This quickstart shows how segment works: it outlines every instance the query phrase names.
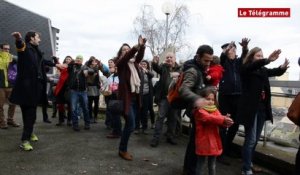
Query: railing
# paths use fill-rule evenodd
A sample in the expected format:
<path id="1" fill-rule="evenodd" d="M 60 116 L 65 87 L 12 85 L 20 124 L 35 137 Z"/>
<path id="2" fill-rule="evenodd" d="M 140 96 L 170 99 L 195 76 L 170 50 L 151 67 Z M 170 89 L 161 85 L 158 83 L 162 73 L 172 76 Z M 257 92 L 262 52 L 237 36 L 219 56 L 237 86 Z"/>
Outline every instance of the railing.
<path id="1" fill-rule="evenodd" d="M 273 113 L 276 108 L 280 108 L 284 111 L 287 111 L 294 98 L 300 91 L 300 81 L 282 81 L 270 80 L 272 99 L 272 103 Z M 268 126 L 266 121 L 264 128 L 264 134 L 263 138 L 264 142 L 263 145 L 266 146 L 267 144 L 268 132 Z M 298 140 L 299 131 L 299 127 L 298 129 L 294 129 L 293 131 L 298 132 L 294 134 L 297 140 Z M 287 123 L 291 126 L 294 125 L 294 128 L 297 128 L 297 126 L 291 123 Z M 282 117 L 286 117 L 286 112 L 284 112 Z M 288 136 L 284 136 L 285 139 L 290 137 Z M 277 121 L 275 122 L 280 122 L 282 125 L 282 121 Z M 277 127 L 276 125 L 274 128 Z"/>

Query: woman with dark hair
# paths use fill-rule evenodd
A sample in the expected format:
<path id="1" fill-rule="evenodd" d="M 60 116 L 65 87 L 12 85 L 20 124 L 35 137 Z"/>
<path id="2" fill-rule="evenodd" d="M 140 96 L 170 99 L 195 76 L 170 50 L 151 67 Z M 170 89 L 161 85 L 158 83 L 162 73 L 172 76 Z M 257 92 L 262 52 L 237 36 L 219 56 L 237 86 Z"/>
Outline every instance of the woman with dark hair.
<path id="1" fill-rule="evenodd" d="M 271 93 L 270 88 L 269 77 L 278 76 L 282 75 L 288 69 L 289 62 L 286 58 L 285 61 L 282 65 L 277 68 L 269 69 L 264 66 L 278 59 L 281 52 L 281 50 L 275 50 L 267 59 L 263 58 L 263 53 L 261 48 L 256 47 L 251 49 L 245 58 L 241 67 L 241 71 L 242 93 L 238 108 L 237 115 L 238 116 L 237 120 L 240 124 L 244 125 L 245 131 L 245 137 L 244 144 L 242 150 L 242 159 L 243 163 L 242 172 L 243 174 L 248 175 L 253 174 L 254 169 L 252 163 L 252 158 L 258 141 L 260 137 L 263 126 L 266 120 L 270 120 L 273 121 L 273 118 L 271 108 Z"/>
<path id="2" fill-rule="evenodd" d="M 59 69 L 60 73 L 60 76 L 57 84 L 54 91 L 54 94 L 56 98 L 56 102 L 59 115 L 59 120 L 56 126 L 62 126 L 65 120 L 65 105 L 66 103 L 68 107 L 67 118 L 67 125 L 70 126 L 71 126 L 71 120 L 70 101 L 66 94 L 68 94 L 68 89 L 67 80 L 69 75 L 68 73 L 68 69 L 66 68 L 62 68 L 64 69 Z M 72 57 L 70 56 L 66 56 L 63 62 L 63 64 L 67 64 L 67 65 L 73 61 Z"/>
<path id="3" fill-rule="evenodd" d="M 109 69 L 111 74 L 108 78 L 107 80 L 108 88 L 107 86 L 108 93 L 106 93 L 105 100 L 106 103 L 108 107 L 108 105 L 111 100 L 117 100 L 119 81 L 118 72 L 114 62 L 115 59 L 111 59 L 108 61 L 109 65 Z M 115 114 L 114 111 L 115 109 L 106 108 L 106 118 L 105 122 L 106 126 L 112 127 L 110 128 L 112 129 L 111 133 L 106 136 L 106 137 L 111 139 L 115 138 L 119 138 L 121 136 L 122 130 L 121 115 L 119 114 Z"/>
<path id="4" fill-rule="evenodd" d="M 136 122 L 136 127 L 138 130 L 141 123 L 142 125 L 142 132 L 143 134 L 147 134 L 146 131 L 148 127 L 148 112 L 150 112 L 151 120 L 151 126 L 153 126 L 155 121 L 154 120 L 155 116 L 153 108 L 153 88 L 152 79 L 154 76 L 154 74 L 149 70 L 150 66 L 149 62 L 145 60 L 142 60 L 140 64 L 141 69 L 140 74 L 141 72 L 141 93 L 140 91 L 142 102 L 142 107 L 140 115 L 138 115 Z"/>
<path id="5" fill-rule="evenodd" d="M 124 108 L 123 114 L 125 121 L 125 125 L 123 130 L 119 147 L 119 156 L 126 160 L 132 160 L 132 156 L 127 151 L 127 147 L 130 136 L 135 127 L 135 117 L 140 106 L 140 86 L 139 63 L 143 59 L 145 48 L 146 39 L 139 36 L 138 40 L 138 44 L 130 48 L 130 46 L 126 43 L 122 45 L 118 52 L 116 64 L 118 71 L 119 80 L 118 93 L 118 99 L 122 100 Z"/>
<path id="6" fill-rule="evenodd" d="M 108 75 L 109 74 L 109 70 L 108 67 L 103 64 L 93 56 L 92 55 L 86 65 L 88 68 L 87 85 L 88 105 L 89 112 L 90 118 L 92 121 L 92 123 L 97 123 L 97 117 L 99 109 L 100 88 L 100 82 L 99 69 L 104 75 Z M 93 105 L 94 103 L 94 107 L 93 109 Z M 93 115 L 94 113 L 94 117 Z"/>

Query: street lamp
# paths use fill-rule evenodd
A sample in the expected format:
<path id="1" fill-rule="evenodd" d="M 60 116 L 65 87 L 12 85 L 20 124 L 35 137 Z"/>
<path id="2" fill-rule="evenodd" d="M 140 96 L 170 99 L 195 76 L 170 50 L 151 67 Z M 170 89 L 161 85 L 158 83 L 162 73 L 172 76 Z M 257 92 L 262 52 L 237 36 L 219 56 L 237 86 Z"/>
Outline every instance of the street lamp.
<path id="1" fill-rule="evenodd" d="M 173 4 L 170 1 L 166 1 L 162 6 L 162 11 L 166 16 L 166 31 L 165 46 L 165 50 L 167 49 L 168 45 L 168 21 L 169 15 L 173 12 L 174 8 Z"/>

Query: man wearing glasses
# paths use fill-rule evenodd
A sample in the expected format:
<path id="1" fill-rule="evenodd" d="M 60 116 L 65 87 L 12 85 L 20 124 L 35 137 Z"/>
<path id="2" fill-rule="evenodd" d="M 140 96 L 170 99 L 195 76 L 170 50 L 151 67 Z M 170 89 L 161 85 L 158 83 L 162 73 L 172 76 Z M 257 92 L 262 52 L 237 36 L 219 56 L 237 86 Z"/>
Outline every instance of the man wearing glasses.
<path id="1" fill-rule="evenodd" d="M 7 102 L 9 101 L 7 100 L 10 95 L 12 90 L 12 86 L 10 82 L 9 84 L 8 77 L 8 67 L 9 63 L 13 61 L 13 57 L 14 56 L 9 53 L 10 48 L 9 44 L 5 43 L 0 45 L 0 128 L 3 129 L 7 129 L 9 125 L 14 127 L 18 127 L 21 125 L 17 124 L 14 119 L 15 107 L 17 107 L 13 104 L 8 103 L 9 107 L 8 106 L 7 118 L 8 116 L 7 121 L 5 119 L 4 110 L 3 105 Z"/>

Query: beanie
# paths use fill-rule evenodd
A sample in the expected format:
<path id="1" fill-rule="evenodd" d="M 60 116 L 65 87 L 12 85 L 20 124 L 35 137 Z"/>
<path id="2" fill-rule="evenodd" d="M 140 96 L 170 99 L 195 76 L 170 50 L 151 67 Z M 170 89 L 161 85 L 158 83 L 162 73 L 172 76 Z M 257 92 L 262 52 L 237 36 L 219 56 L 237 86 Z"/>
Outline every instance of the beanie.
<path id="1" fill-rule="evenodd" d="M 77 59 L 81 60 L 82 62 L 83 60 L 83 56 L 81 55 L 77 55 L 76 58 Z"/>

